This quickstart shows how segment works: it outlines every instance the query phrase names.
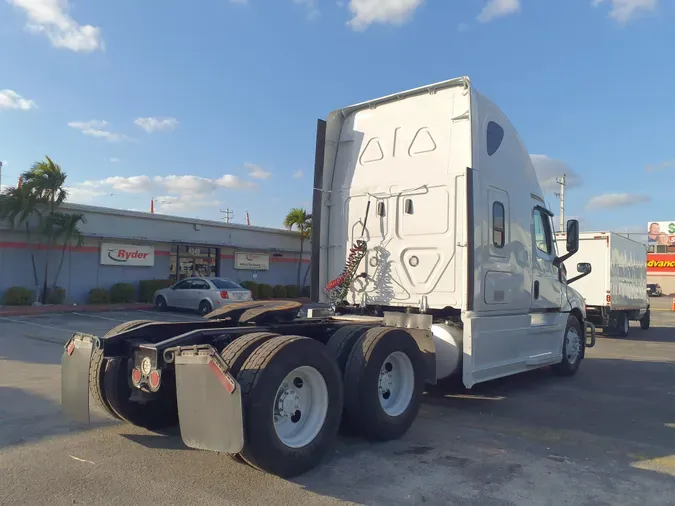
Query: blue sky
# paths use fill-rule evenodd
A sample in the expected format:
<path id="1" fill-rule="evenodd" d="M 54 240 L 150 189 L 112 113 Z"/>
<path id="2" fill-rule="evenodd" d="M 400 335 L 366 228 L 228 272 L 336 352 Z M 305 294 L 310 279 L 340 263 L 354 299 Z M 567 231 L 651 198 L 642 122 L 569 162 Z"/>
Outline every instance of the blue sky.
<path id="1" fill-rule="evenodd" d="M 675 176 L 675 145 L 672 128 L 675 110 L 674 3 L 666 0 L 343 0 L 201 0 L 197 2 L 118 0 L 109 3 L 91 0 L 0 0 L 0 151 L 4 183 L 11 182 L 33 162 L 48 154 L 67 172 L 73 201 L 147 211 L 154 196 L 160 212 L 220 220 L 222 209 L 231 208 L 237 223 L 250 211 L 252 224 L 278 227 L 290 206 L 310 206 L 316 119 L 341 106 L 453 77 L 467 74 L 478 89 L 495 101 L 514 123 L 536 163 L 543 183 L 563 171 L 568 171 L 567 215 L 581 217 L 585 229 L 645 230 L 647 221 L 675 220 L 671 187 Z M 551 193 L 549 205 L 557 210 L 558 204 Z"/>

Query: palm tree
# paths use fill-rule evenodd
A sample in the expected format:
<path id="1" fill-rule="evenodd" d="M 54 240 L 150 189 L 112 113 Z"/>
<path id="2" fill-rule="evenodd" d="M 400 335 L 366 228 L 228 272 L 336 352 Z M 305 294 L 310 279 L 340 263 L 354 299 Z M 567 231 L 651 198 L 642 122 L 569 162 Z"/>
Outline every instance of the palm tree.
<path id="1" fill-rule="evenodd" d="M 290 230 L 291 230 L 295 227 L 300 233 L 300 256 L 297 274 L 297 286 L 300 287 L 302 265 L 304 249 L 304 243 L 305 239 L 309 238 L 311 233 L 311 214 L 308 214 L 305 209 L 297 208 L 292 208 L 288 213 L 283 222 L 284 226 Z"/>
<path id="2" fill-rule="evenodd" d="M 24 186 L 6 188 L 0 195 L 0 220 L 5 220 L 9 222 L 10 227 L 14 228 L 22 226 L 25 228 L 27 240 L 30 248 L 31 261 L 34 279 L 34 286 L 37 287 L 39 282 L 37 272 L 35 257 L 32 240 L 31 218 L 40 216 L 39 204 L 30 188 Z"/>
<path id="3" fill-rule="evenodd" d="M 39 210 L 46 211 L 46 218 L 42 220 L 41 233 L 45 242 L 45 260 L 42 299 L 46 303 L 48 284 L 50 247 L 56 240 L 59 234 L 58 220 L 53 216 L 57 209 L 67 198 L 68 194 L 64 187 L 67 176 L 65 172 L 46 155 L 45 160 L 34 163 L 32 167 L 21 175 L 23 182 L 22 188 L 26 189 L 37 204 Z"/>
<path id="4" fill-rule="evenodd" d="M 64 213 L 56 211 L 49 218 L 53 221 L 54 239 L 63 241 L 60 259 L 54 279 L 52 290 L 56 288 L 62 267 L 64 262 L 65 254 L 67 247 L 73 242 L 78 246 L 82 245 L 84 241 L 84 237 L 79 229 L 79 225 L 86 222 L 85 216 L 80 213 Z"/>

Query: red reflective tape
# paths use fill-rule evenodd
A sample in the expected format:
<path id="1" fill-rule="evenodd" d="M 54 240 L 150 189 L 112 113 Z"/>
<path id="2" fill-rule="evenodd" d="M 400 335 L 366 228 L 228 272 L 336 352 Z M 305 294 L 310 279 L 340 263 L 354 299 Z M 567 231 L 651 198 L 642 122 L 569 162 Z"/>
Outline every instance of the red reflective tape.
<path id="1" fill-rule="evenodd" d="M 221 383 L 230 394 L 234 392 L 235 388 L 235 384 L 229 375 L 223 372 L 213 360 L 209 360 L 209 365 L 210 369 L 215 373 Z"/>
<path id="2" fill-rule="evenodd" d="M 72 341 L 71 341 L 67 348 L 67 353 L 69 356 L 72 355 L 73 352 L 75 348 L 75 343 Z"/>

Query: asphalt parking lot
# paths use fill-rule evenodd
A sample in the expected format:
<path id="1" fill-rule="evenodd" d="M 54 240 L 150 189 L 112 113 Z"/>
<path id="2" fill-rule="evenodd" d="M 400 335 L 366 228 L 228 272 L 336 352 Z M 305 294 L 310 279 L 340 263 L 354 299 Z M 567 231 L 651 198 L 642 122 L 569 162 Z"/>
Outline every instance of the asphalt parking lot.
<path id="1" fill-rule="evenodd" d="M 653 302 L 663 310 L 653 312 L 651 330 L 642 331 L 634 324 L 627 339 L 600 337 L 574 378 L 562 379 L 542 370 L 480 385 L 470 391 L 455 387 L 435 388 L 428 392 L 420 416 L 403 439 L 379 445 L 343 437 L 323 466 L 290 482 L 266 475 L 214 453 L 188 450 L 176 431 L 160 435 L 113 421 L 99 414 L 90 428 L 68 422 L 60 413 L 60 360 L 63 344 L 74 330 L 101 335 L 118 323 L 132 319 L 199 319 L 196 314 L 128 311 L 0 318 L 0 504 L 118 504 L 147 503 L 180 504 L 317 504 L 560 505 L 675 504 L 675 314 L 664 309 L 671 304 L 670 299 Z"/>

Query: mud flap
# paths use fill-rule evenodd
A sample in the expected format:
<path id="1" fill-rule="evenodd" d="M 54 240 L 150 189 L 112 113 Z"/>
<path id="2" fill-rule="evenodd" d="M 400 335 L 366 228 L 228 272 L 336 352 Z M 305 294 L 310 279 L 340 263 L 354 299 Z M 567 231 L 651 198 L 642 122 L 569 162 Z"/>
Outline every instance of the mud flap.
<path id="1" fill-rule="evenodd" d="M 73 421 L 90 424 L 89 397 L 89 377 L 90 363 L 93 350 L 101 345 L 97 337 L 83 334 L 74 334 L 66 344 L 61 363 L 61 404 L 63 413 Z"/>
<path id="2" fill-rule="evenodd" d="M 228 367 L 214 348 L 208 345 L 203 345 L 167 350 L 172 353 L 175 364 L 177 404 L 181 436 L 185 444 L 191 448 L 235 454 L 243 450 L 244 442 L 242 399 L 239 383 L 227 372 Z"/>

